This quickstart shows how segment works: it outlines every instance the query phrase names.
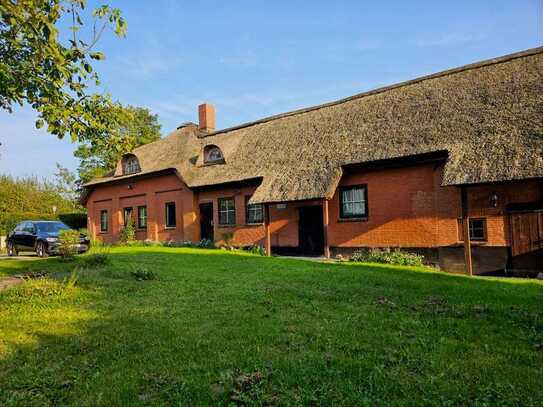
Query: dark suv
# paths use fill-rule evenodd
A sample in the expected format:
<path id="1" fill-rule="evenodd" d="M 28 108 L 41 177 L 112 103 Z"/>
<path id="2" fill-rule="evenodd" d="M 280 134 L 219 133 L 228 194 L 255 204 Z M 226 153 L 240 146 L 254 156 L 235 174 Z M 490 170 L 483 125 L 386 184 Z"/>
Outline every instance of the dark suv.
<path id="1" fill-rule="evenodd" d="M 9 256 L 17 256 L 19 251 L 35 251 L 39 257 L 45 257 L 50 254 L 54 254 L 58 253 L 59 239 L 59 232 L 63 230 L 69 230 L 70 228 L 62 222 L 56 221 L 25 221 L 19 223 L 12 232 L 10 232 L 7 238 L 7 247 Z M 80 253 L 87 251 L 89 247 L 89 240 L 85 236 L 81 234 L 79 243 L 77 247 Z"/>

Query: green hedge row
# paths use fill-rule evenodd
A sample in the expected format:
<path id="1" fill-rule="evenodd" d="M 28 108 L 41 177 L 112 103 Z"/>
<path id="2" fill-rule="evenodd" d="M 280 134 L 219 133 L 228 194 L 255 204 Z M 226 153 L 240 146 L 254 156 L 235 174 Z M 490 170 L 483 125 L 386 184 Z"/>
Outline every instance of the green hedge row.
<path id="1" fill-rule="evenodd" d="M 20 222 L 26 220 L 60 220 L 73 229 L 77 229 L 86 228 L 87 224 L 87 214 L 79 212 L 60 214 L 56 216 L 52 214 L 48 214 L 29 212 L 17 212 L 13 213 L 0 213 L 0 235 L 6 235 Z"/>

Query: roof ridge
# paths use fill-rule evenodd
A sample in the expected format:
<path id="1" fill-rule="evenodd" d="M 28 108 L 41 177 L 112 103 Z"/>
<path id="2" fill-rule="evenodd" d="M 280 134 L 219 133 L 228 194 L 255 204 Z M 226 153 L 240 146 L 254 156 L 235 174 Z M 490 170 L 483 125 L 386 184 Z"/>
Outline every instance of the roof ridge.
<path id="1" fill-rule="evenodd" d="M 543 46 L 541 46 L 493 58 L 472 63 L 426 75 L 413 79 L 377 88 L 340 99 L 322 104 L 277 114 L 253 121 L 244 123 L 219 130 L 204 136 L 204 138 L 213 136 L 248 127 L 278 119 L 305 113 L 323 108 L 337 105 L 361 98 L 408 86 L 432 79 L 443 77 L 462 72 L 511 61 L 516 59 L 543 53 Z"/>

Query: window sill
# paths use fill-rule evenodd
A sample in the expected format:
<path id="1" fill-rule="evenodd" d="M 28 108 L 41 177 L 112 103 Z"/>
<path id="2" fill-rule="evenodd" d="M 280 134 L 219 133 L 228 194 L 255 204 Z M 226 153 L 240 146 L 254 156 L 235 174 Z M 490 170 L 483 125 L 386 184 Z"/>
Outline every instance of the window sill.
<path id="1" fill-rule="evenodd" d="M 100 231 L 99 234 L 101 235 L 105 235 L 110 233 L 107 231 Z"/>
<path id="2" fill-rule="evenodd" d="M 146 232 L 147 230 L 147 228 L 138 228 L 137 227 L 136 232 Z"/>
<path id="3" fill-rule="evenodd" d="M 470 245 L 473 246 L 481 246 L 489 244 L 487 240 L 471 240 L 470 238 Z M 464 245 L 464 241 L 462 240 L 457 242 L 459 244 L 463 246 Z"/>
<path id="4" fill-rule="evenodd" d="M 176 226 L 167 226 L 169 227 L 165 227 L 164 230 L 175 230 L 176 228 Z"/>
<path id="5" fill-rule="evenodd" d="M 337 221 L 337 223 L 354 222 L 366 222 L 368 221 L 368 217 L 359 217 L 355 218 L 339 218 Z"/>
<path id="6" fill-rule="evenodd" d="M 221 228 L 231 228 L 236 227 L 236 224 L 229 224 L 227 225 L 219 225 L 216 227 Z"/>
<path id="7" fill-rule="evenodd" d="M 263 222 L 259 222 L 257 223 L 246 223 L 245 226 L 261 226 L 265 224 Z"/>

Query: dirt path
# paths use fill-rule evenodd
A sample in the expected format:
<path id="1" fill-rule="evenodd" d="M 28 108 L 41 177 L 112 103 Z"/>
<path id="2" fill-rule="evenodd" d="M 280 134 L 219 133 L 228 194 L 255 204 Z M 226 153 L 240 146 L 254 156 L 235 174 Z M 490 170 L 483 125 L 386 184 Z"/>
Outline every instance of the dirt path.
<path id="1" fill-rule="evenodd" d="M 2 291 L 11 287 L 18 284 L 22 283 L 24 280 L 18 277 L 6 277 L 8 278 L 4 278 L 0 279 L 0 291 Z"/>

